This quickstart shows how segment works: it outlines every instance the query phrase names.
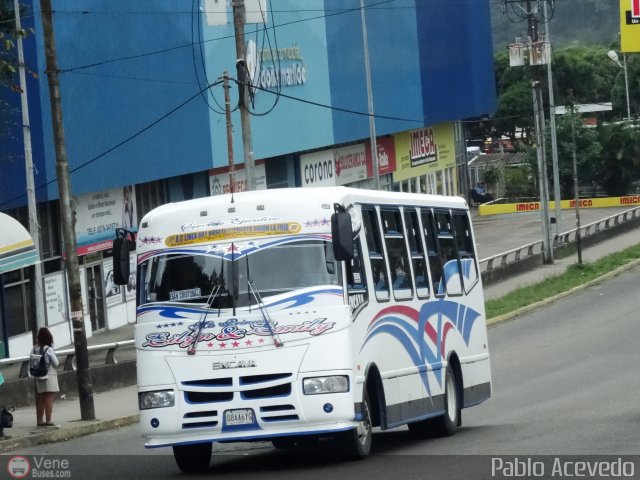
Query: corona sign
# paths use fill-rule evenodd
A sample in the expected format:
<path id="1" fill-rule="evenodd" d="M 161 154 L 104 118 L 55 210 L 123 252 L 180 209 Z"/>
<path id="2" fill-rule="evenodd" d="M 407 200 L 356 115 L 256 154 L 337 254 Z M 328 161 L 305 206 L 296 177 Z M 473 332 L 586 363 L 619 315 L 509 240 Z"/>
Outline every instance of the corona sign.
<path id="1" fill-rule="evenodd" d="M 640 0 L 620 0 L 620 21 L 621 43 L 621 51 L 625 53 L 632 52 L 640 52 Z"/>

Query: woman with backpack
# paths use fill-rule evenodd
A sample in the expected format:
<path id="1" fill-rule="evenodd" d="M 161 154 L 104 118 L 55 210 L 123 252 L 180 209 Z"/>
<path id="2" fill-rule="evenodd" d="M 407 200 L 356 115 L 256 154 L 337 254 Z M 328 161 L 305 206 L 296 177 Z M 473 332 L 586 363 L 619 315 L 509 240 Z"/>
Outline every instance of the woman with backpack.
<path id="1" fill-rule="evenodd" d="M 39 329 L 36 339 L 36 344 L 32 347 L 31 355 L 42 355 L 48 367 L 45 377 L 34 377 L 36 389 L 36 403 L 37 427 L 60 427 L 51 421 L 54 397 L 59 390 L 58 379 L 56 369 L 59 363 L 53 347 L 53 338 L 49 328 L 43 327 Z"/>

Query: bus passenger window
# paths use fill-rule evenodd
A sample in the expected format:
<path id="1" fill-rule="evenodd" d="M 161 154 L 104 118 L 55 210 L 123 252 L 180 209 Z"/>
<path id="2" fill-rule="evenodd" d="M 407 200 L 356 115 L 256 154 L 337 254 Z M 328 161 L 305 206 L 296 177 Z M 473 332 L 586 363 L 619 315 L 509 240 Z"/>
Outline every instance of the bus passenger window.
<path id="1" fill-rule="evenodd" d="M 388 276 L 381 236 L 377 212 L 372 206 L 368 208 L 363 208 L 362 213 L 364 234 L 366 239 L 372 274 L 372 284 L 375 291 L 376 300 L 383 301 L 389 300 L 390 296 Z"/>

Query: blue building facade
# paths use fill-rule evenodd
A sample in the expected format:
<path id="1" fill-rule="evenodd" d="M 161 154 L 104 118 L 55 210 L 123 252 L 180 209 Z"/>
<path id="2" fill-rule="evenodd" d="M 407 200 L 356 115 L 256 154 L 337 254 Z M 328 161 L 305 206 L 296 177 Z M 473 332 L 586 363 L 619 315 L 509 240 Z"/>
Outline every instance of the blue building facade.
<path id="1" fill-rule="evenodd" d="M 236 77 L 234 25 L 208 25 L 206 1 L 159 0 L 143 2 L 84 0 L 54 2 L 54 22 L 66 141 L 74 194 L 82 194 L 202 171 L 228 164 L 222 87 L 218 85 L 198 95 L 226 71 Z M 258 51 L 262 82 L 255 91 L 253 110 L 261 115 L 252 117 L 253 151 L 257 160 L 354 141 L 369 136 L 360 0 L 276 0 L 266 3 L 267 24 L 246 24 L 244 39 Z M 495 100 L 488 1 L 399 0 L 384 2 L 365 1 L 376 127 L 378 135 L 486 114 L 495 110 Z M 36 33 L 25 41 L 28 64 L 37 65 L 38 78 L 28 84 L 37 185 L 41 199 L 56 199 L 55 160 L 38 0 L 28 1 Z M 0 203 L 24 194 L 23 163 L 16 161 L 2 168 L 3 187 Z M 238 112 L 233 113 L 235 162 L 242 163 L 242 147 Z M 10 147 L 16 159 L 24 156 L 19 133 Z M 276 93 L 275 70 L 281 73 L 280 97 Z M 25 196 L 3 207 L 26 203 Z M 232 105 L 238 104 L 235 85 L 232 92 Z"/>
<path id="2" fill-rule="evenodd" d="M 223 0 L 147 0 L 143 3 L 120 0 L 52 0 L 55 35 L 67 153 L 74 199 L 87 333 L 114 328 L 135 317 L 133 301 L 136 292 L 115 290 L 109 280 L 109 247 L 114 225 L 134 228 L 143 213 L 159 203 L 222 193 L 229 163 L 222 77 L 226 71 L 231 78 L 231 95 L 234 163 L 243 163 L 243 149 L 238 101 L 235 37 L 231 7 Z M 245 0 L 249 22 L 245 26 L 246 66 L 251 78 L 251 150 L 261 176 L 260 188 L 321 185 L 329 180 L 317 166 L 338 165 L 342 158 L 366 158 L 369 164 L 346 175 L 336 170 L 332 180 L 345 185 L 351 177 L 366 180 L 372 176 L 365 51 L 360 0 Z M 387 179 L 384 188 L 451 194 L 460 193 L 455 175 L 463 119 L 492 113 L 496 107 L 489 6 L 489 0 L 364 0 L 370 66 L 371 89 L 379 153 L 386 160 L 379 173 Z M 24 40 L 26 64 L 35 74 L 27 82 L 36 192 L 43 226 L 46 322 L 62 346 L 68 336 L 68 308 L 66 296 L 58 223 L 55 157 L 39 0 L 24 0 L 23 25 L 36 31 Z M 6 126 L 0 152 L 0 211 L 17 212 L 23 224 L 27 205 L 20 94 L 1 89 Z M 25 269 L 6 278 L 0 292 L 0 322 L 5 328 L 9 355 L 21 355 L 30 345 L 34 328 L 32 270 Z"/>

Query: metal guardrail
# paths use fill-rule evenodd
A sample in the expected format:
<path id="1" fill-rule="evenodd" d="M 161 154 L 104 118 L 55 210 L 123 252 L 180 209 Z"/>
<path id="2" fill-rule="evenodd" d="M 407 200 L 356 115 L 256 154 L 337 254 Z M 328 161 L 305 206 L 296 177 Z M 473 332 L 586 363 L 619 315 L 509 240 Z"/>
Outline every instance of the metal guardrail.
<path id="1" fill-rule="evenodd" d="M 134 345 L 134 339 L 129 340 L 98 345 L 87 346 L 88 353 L 106 351 L 104 365 L 111 365 L 119 363 L 116 357 L 116 349 Z M 28 376 L 28 372 L 30 356 L 21 356 L 0 360 L 0 368 L 20 364 L 20 371 L 18 377 L 23 378 Z M 63 371 L 76 370 L 75 353 L 75 349 L 64 349 L 55 351 L 57 357 L 60 359 L 64 357 L 64 361 L 60 360 L 60 364 L 63 365 Z"/>
<path id="2" fill-rule="evenodd" d="M 567 231 L 554 236 L 552 247 L 555 249 L 561 246 L 576 242 L 577 233 L 580 229 L 580 235 L 583 239 L 611 228 L 635 219 L 640 218 L 640 207 L 635 207 L 628 210 L 623 211 L 600 220 Z M 518 262 L 532 256 L 541 254 L 543 250 L 542 245 L 542 239 L 480 260 L 479 262 L 481 272 L 491 271 L 496 268 L 501 267 Z"/>

